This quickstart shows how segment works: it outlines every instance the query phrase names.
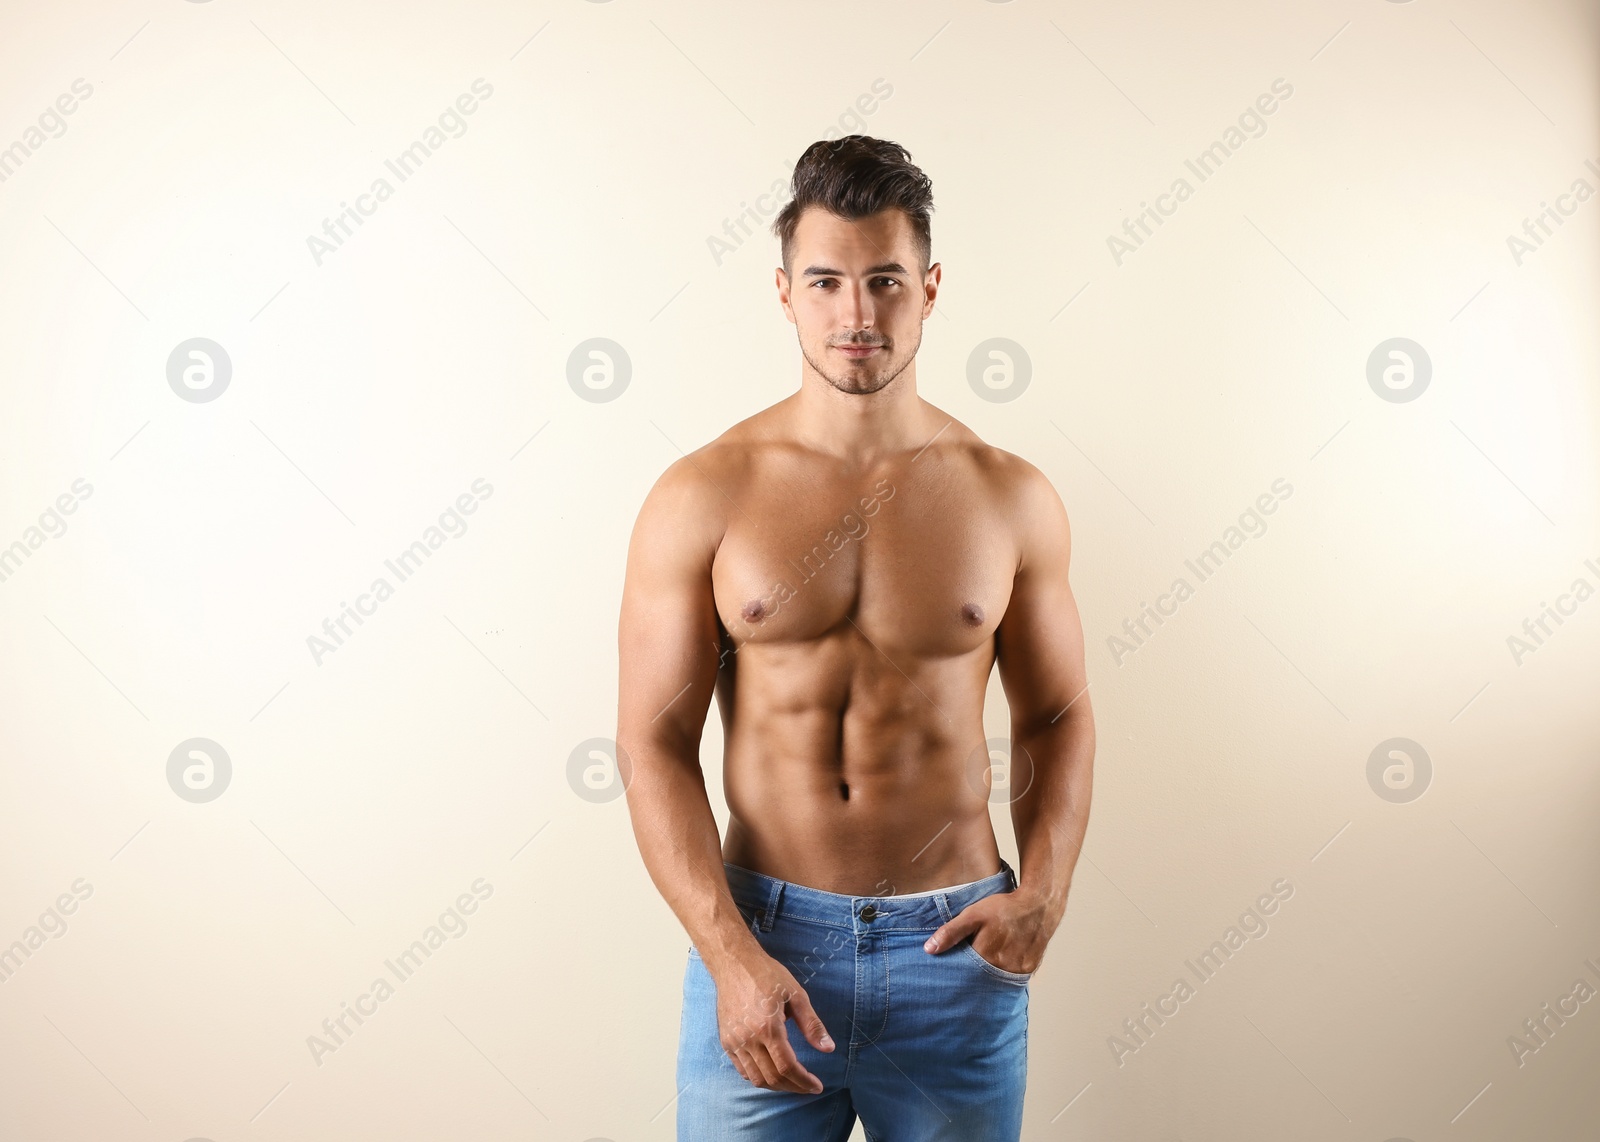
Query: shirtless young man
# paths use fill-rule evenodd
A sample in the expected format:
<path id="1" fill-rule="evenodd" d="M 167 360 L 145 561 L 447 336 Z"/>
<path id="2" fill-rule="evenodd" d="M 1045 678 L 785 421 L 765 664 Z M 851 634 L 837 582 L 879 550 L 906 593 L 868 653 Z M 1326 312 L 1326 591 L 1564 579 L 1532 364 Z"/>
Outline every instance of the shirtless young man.
<path id="1" fill-rule="evenodd" d="M 896 143 L 855 136 L 810 146 L 794 169 L 794 196 L 773 224 L 783 246 L 777 298 L 797 331 L 803 361 L 799 390 L 670 465 L 648 493 L 631 536 L 620 621 L 619 753 L 632 762 L 626 800 L 649 876 L 690 935 L 677 1070 L 679 1142 L 739 1139 L 843 1141 L 860 1115 L 869 1140 L 1018 1140 L 1026 1075 L 1028 983 L 1062 917 L 1089 810 L 1094 733 L 1079 617 L 1068 582 L 1069 522 L 1058 494 L 1035 466 L 984 441 L 917 394 L 915 357 L 942 275 L 930 258 L 931 183 Z M 699 761 L 699 741 L 713 691 L 723 718 L 728 837 L 720 844 Z M 987 681 L 996 661 L 1011 713 L 1009 782 L 993 765 L 982 718 Z M 997 849 L 988 805 L 1009 799 L 1021 868 L 1014 872 Z"/>

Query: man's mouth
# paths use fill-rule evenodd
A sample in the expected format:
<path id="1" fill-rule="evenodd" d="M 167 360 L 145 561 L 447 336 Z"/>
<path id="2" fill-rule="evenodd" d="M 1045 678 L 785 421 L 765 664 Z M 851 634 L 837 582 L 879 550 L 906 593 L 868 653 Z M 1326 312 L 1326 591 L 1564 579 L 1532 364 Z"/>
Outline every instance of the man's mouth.
<path id="1" fill-rule="evenodd" d="M 852 358 L 863 358 L 882 347 L 878 345 L 844 344 L 835 346 L 839 351 Z"/>

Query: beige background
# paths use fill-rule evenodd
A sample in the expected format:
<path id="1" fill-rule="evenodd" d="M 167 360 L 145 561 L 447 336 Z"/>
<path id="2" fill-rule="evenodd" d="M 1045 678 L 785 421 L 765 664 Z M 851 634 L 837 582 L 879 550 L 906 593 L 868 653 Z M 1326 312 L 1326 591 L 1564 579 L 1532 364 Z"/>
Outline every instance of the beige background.
<path id="1" fill-rule="evenodd" d="M 946 284 L 920 353 L 921 392 L 994 443 L 1040 464 L 1068 504 L 1100 741 L 1093 818 L 1066 918 L 1032 987 L 1028 1139 L 1574 1140 L 1599 1111 L 1600 1003 L 1589 1002 L 1521 1065 L 1507 1039 L 1600 970 L 1595 812 L 1600 601 L 1587 598 L 1520 663 L 1506 640 L 1580 578 L 1600 586 L 1597 201 L 1588 197 L 1519 265 L 1506 239 L 1581 178 L 1600 190 L 1595 5 L 1582 0 L 844 5 L 160 3 L 5 5 L 0 51 L 0 147 L 24 143 L 0 189 L 0 339 L 5 346 L 0 545 L 19 543 L 77 479 L 93 490 L 1 583 L 0 945 L 25 940 L 76 881 L 89 894 L 0 984 L 0 1137 L 23 1140 L 671 1139 L 684 934 L 642 870 L 622 800 L 586 800 L 567 776 L 574 749 L 615 732 L 616 620 L 629 526 L 648 485 L 671 460 L 796 388 L 799 354 L 771 287 L 777 246 L 764 230 L 718 259 L 709 241 L 828 131 L 859 129 L 904 143 L 935 182 L 934 246 Z M 1295 887 L 1269 927 L 1120 1064 L 1110 1039 L 1279 877 Z M 319 665 L 306 642 L 480 477 L 493 490 L 458 533 Z M 1281 477 L 1293 495 L 1137 652 L 1118 662 L 1107 641 Z M 1120 266 L 1106 242 L 1281 77 L 1293 95 Z M 320 266 L 306 243 L 481 77 L 493 94 Z M 315 1060 L 308 1041 L 480 878 L 488 899 L 335 1050 Z M 215 401 L 180 400 L 165 374 L 174 347 L 200 336 L 226 349 L 233 379 Z M 1368 355 L 1393 336 L 1424 347 L 1433 379 L 1415 401 L 1383 400 L 1367 383 Z M 219 797 L 194 804 L 168 786 L 168 755 L 195 736 L 225 748 L 233 773 Z M 1421 798 L 1392 803 L 1368 784 L 1368 755 L 1395 736 L 1425 749 L 1433 774 Z M 633 372 L 616 400 L 584 400 L 567 382 L 568 356 L 593 336 L 620 344 Z M 1022 346 L 1033 376 L 1017 400 L 989 400 L 969 385 L 969 355 L 995 336 Z M 26 134 L 78 78 L 91 87 L 56 137 Z M 721 735 L 713 715 L 702 754 L 716 786 Z M 997 681 L 987 729 L 1008 732 Z"/>

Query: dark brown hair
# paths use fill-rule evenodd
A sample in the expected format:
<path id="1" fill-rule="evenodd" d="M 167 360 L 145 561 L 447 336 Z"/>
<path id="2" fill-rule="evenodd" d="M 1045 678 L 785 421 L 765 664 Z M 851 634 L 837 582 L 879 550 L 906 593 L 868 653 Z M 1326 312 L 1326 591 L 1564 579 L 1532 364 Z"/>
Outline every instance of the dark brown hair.
<path id="1" fill-rule="evenodd" d="M 780 241 L 784 271 L 790 274 L 793 240 L 799 217 L 806 207 L 817 206 L 850 221 L 890 208 L 902 209 L 911 222 L 914 243 L 925 273 L 931 262 L 931 236 L 930 215 L 933 209 L 931 180 L 911 162 L 908 150 L 894 142 L 861 135 L 848 135 L 836 140 L 821 140 L 809 146 L 796 164 L 791 181 L 792 197 L 775 218 L 771 228 Z"/>

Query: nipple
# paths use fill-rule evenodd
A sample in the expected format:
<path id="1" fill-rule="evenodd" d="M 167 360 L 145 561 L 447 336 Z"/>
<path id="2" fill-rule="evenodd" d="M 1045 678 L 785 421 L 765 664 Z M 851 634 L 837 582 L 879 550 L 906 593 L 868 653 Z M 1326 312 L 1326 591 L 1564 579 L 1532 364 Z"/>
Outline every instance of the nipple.
<path id="1" fill-rule="evenodd" d="M 981 607 L 974 603 L 969 602 L 962 607 L 961 613 L 963 618 L 969 625 L 978 626 L 984 622 L 984 613 Z"/>
<path id="2" fill-rule="evenodd" d="M 763 600 L 758 598 L 747 602 L 742 609 L 741 613 L 743 618 L 748 622 L 757 622 L 762 618 L 765 612 L 765 605 Z"/>

